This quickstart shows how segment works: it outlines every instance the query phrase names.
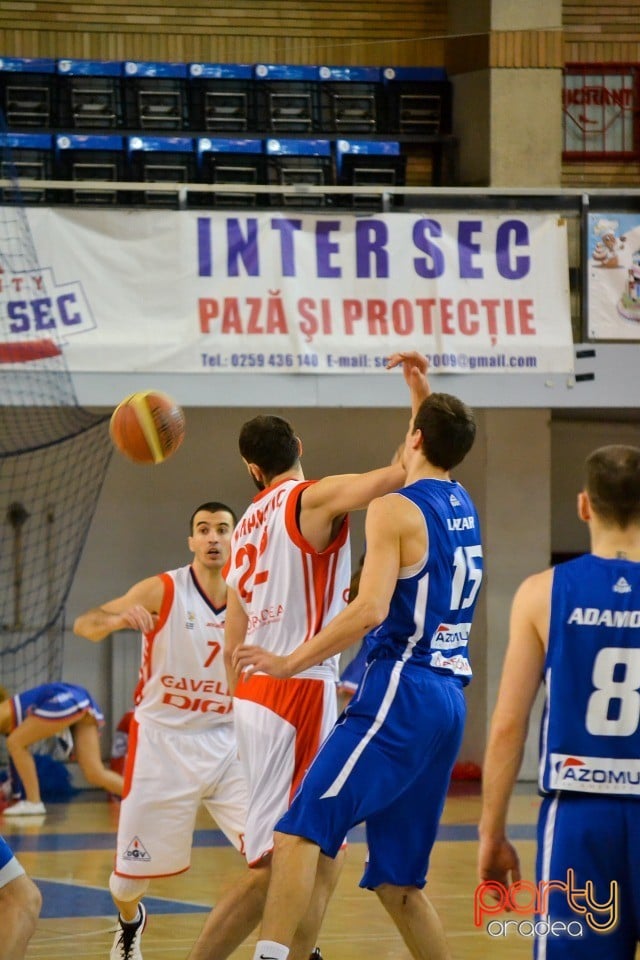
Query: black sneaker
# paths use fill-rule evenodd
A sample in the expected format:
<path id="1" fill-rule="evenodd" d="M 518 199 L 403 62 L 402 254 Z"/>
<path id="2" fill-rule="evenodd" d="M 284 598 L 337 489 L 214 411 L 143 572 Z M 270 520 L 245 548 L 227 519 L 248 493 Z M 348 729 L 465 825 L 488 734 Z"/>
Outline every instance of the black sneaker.
<path id="1" fill-rule="evenodd" d="M 319 947 L 316 947 L 312 952 L 310 956 L 310 960 L 323 960 L 323 958 Z"/>
<path id="2" fill-rule="evenodd" d="M 141 917 L 138 923 L 125 923 L 118 916 L 118 926 L 110 954 L 110 960 L 143 960 L 141 950 L 141 937 L 146 925 L 147 914 L 144 905 L 141 901 L 139 907 Z"/>

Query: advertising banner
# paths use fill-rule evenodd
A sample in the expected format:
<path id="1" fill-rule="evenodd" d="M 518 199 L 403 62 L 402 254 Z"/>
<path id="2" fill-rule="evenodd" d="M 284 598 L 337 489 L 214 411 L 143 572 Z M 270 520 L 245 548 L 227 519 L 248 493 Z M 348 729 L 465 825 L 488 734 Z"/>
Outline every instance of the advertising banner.
<path id="1" fill-rule="evenodd" d="M 640 340 L 640 214 L 608 214 L 589 214 L 588 221 L 588 337 L 595 340 Z"/>
<path id="2" fill-rule="evenodd" d="M 453 373 L 570 372 L 574 364 L 569 301 L 566 222 L 551 215 L 484 213 L 427 215 L 401 212 L 357 217 L 352 214 L 257 211 L 163 211 L 60 208 L 28 208 L 42 278 L 41 295 L 11 272 L 4 274 L 9 340 L 58 337 L 71 371 L 311 373 L 377 372 L 391 352 L 416 349 L 429 356 L 432 369 Z"/>

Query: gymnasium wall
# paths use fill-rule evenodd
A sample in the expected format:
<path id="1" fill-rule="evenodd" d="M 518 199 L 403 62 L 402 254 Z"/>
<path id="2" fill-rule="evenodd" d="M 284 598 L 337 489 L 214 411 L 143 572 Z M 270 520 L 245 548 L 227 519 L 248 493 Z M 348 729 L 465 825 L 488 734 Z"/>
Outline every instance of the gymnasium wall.
<path id="1" fill-rule="evenodd" d="M 81 8 L 69 0 L 49 0 L 41 3 L 13 0 L 10 6 L 0 5 L 0 49 L 5 55 L 147 60 L 224 62 L 377 65 L 443 64 L 446 27 L 446 0 L 306 0 L 302 3 L 282 0 L 235 0 L 231 3 L 214 0 L 175 0 L 170 4 L 145 0 L 112 0 L 108 3 L 89 2 Z"/>

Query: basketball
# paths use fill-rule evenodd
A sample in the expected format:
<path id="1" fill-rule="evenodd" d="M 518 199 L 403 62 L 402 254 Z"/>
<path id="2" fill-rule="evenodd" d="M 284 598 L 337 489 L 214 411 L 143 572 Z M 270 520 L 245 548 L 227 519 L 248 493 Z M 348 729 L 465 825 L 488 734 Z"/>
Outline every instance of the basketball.
<path id="1" fill-rule="evenodd" d="M 174 454 L 183 441 L 185 433 L 185 419 L 183 411 L 173 398 L 159 391 L 135 392 L 120 402 L 113 412 L 110 423 L 110 436 L 117 449 L 128 458 L 136 463 L 149 464 L 159 464 Z"/>

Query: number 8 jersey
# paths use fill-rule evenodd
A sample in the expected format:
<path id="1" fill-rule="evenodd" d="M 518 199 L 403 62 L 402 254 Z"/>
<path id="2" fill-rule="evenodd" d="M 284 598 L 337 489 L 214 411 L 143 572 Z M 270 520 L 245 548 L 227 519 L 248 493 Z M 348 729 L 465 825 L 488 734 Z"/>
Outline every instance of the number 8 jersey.
<path id="1" fill-rule="evenodd" d="M 619 559 L 608 559 L 588 554 L 554 568 L 548 648 L 545 663 L 546 704 L 541 728 L 539 781 L 542 792 L 563 791 L 640 796 L 640 575 L 640 563 Z"/>
<path id="2" fill-rule="evenodd" d="M 474 504 L 466 491 L 458 482 L 431 478 L 419 480 L 397 492 L 413 502 L 423 514 L 427 533 L 426 555 L 414 566 L 401 569 L 386 620 L 367 637 L 368 660 L 386 658 L 421 663 L 441 673 L 458 676 L 464 684 L 469 682 L 472 673 L 468 657 L 468 643 L 475 606 L 482 578 L 482 551 L 478 516 Z"/>

